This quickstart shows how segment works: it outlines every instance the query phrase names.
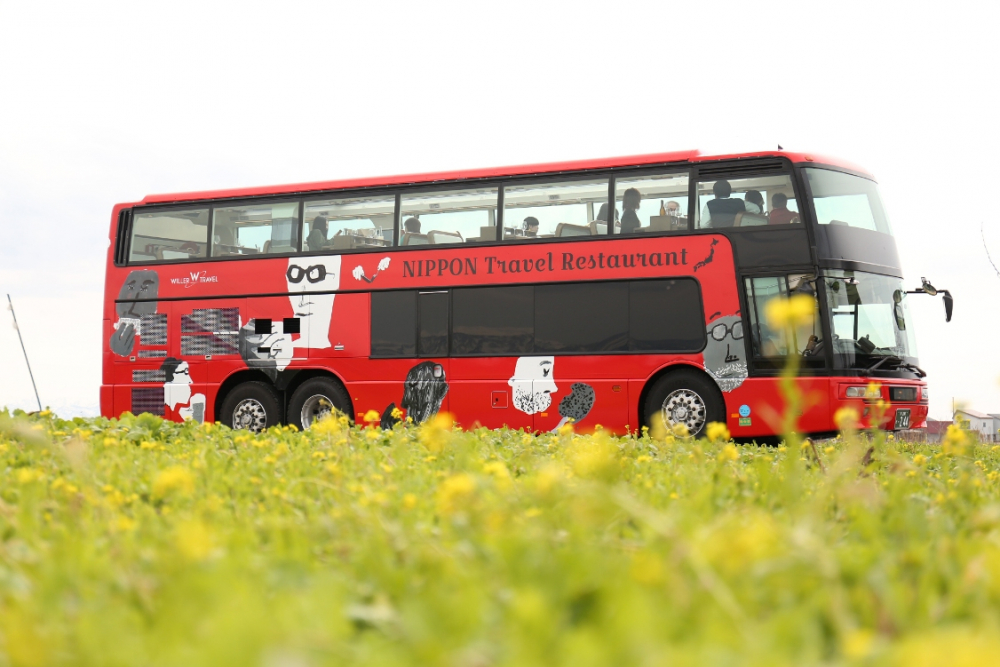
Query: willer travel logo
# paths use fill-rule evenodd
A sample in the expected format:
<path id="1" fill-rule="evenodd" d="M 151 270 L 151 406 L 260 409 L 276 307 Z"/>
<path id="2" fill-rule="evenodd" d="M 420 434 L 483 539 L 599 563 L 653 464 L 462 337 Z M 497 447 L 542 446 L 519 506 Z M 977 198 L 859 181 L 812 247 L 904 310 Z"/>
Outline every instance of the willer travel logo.
<path id="1" fill-rule="evenodd" d="M 198 271 L 196 272 L 191 272 L 188 277 L 171 278 L 170 283 L 174 285 L 183 285 L 186 289 L 198 284 L 213 283 L 219 283 L 218 276 L 208 276 L 206 271 Z"/>

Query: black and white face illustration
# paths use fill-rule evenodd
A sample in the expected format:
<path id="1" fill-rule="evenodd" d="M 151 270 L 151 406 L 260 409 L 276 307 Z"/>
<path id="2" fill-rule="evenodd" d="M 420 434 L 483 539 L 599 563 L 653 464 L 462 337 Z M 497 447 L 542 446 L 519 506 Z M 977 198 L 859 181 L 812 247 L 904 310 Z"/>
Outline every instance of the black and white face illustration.
<path id="1" fill-rule="evenodd" d="M 542 356 L 540 357 L 522 357 L 518 358 L 513 376 L 509 379 L 508 384 L 512 387 L 513 401 L 515 408 L 527 414 L 533 414 L 544 411 L 551 405 L 552 399 L 551 395 L 556 392 L 558 388 L 554 381 L 554 356 Z"/>
<path id="2" fill-rule="evenodd" d="M 261 369 L 273 380 L 277 380 L 277 373 L 287 368 L 293 356 L 293 343 L 291 334 L 284 334 L 282 321 L 272 322 L 270 333 L 255 333 L 256 325 L 255 320 L 251 320 L 239 330 L 238 346 L 240 354 L 248 366 Z"/>
<path id="3" fill-rule="evenodd" d="M 333 291 L 340 288 L 341 256 L 318 257 L 290 258 L 286 276 L 286 281 L 294 316 L 300 318 L 303 337 L 296 342 L 296 346 L 322 349 L 330 347 L 329 332 L 335 294 L 319 294 L 315 292 Z"/>
<path id="4" fill-rule="evenodd" d="M 132 318 L 137 319 L 144 315 L 156 313 L 159 281 L 157 272 L 152 270 L 135 270 L 130 272 L 120 290 L 116 307 L 116 312 L 119 318 Z"/>
<path id="5" fill-rule="evenodd" d="M 135 270 L 130 272 L 120 290 L 116 310 L 119 319 L 109 341 L 109 346 L 113 353 L 122 356 L 129 356 L 134 348 L 136 334 L 142 335 L 139 326 L 141 316 L 156 313 L 159 281 L 155 270 Z"/>
<path id="6" fill-rule="evenodd" d="M 188 363 L 169 356 L 163 363 L 160 368 L 165 371 L 164 403 L 172 409 L 176 409 L 180 406 L 178 412 L 183 419 L 193 419 L 200 423 L 204 421 L 205 403 L 205 395 L 198 393 L 192 395 L 190 369 Z"/>
<path id="7" fill-rule="evenodd" d="M 726 316 L 716 313 L 710 319 L 707 329 L 707 343 L 703 354 L 704 366 L 724 392 L 729 392 L 739 387 L 748 376 L 743 337 L 743 324 L 738 311 L 736 315 Z"/>
<path id="8" fill-rule="evenodd" d="M 401 407 L 405 409 L 408 417 L 412 418 L 414 423 L 420 423 L 437 414 L 448 391 L 448 387 L 444 370 L 441 365 L 433 362 L 424 362 L 415 366 L 408 372 L 404 385 L 404 390 Z"/>

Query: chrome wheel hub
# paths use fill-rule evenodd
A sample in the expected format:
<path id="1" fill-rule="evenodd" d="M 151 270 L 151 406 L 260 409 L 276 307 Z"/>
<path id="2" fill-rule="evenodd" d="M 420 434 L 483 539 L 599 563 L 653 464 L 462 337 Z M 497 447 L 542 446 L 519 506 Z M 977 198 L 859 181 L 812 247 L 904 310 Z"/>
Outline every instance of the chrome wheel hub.
<path id="1" fill-rule="evenodd" d="M 233 414 L 233 428 L 239 430 L 248 430 L 254 433 L 260 433 L 266 428 L 267 416 L 265 408 L 258 400 L 252 398 L 248 398 L 241 401 L 236 407 Z"/>
<path id="2" fill-rule="evenodd" d="M 682 423 L 687 429 L 689 434 L 695 434 L 704 426 L 707 418 L 707 410 L 704 400 L 694 391 L 687 389 L 679 389 L 672 392 L 665 398 L 661 410 L 661 414 L 665 424 L 669 427 Z"/>
<path id="3" fill-rule="evenodd" d="M 309 429 L 312 423 L 332 413 L 333 409 L 333 403 L 328 397 L 321 395 L 314 395 L 307 398 L 303 405 L 300 416 L 303 429 Z"/>

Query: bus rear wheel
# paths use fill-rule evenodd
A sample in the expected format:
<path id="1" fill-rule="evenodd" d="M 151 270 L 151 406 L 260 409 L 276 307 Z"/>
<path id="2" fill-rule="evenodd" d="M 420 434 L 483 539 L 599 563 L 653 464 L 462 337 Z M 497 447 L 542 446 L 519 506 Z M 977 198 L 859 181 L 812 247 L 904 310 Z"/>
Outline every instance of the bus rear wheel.
<path id="1" fill-rule="evenodd" d="M 281 422 L 281 402 L 274 388 L 265 382 L 253 381 L 239 384 L 226 396 L 221 408 L 221 422 L 235 430 L 247 430 L 257 434 Z"/>
<path id="2" fill-rule="evenodd" d="M 323 377 L 315 377 L 306 381 L 294 391 L 289 402 L 288 415 L 289 422 L 301 430 L 307 430 L 314 422 L 335 411 L 345 414 L 350 419 L 352 415 L 351 401 L 347 393 L 339 383 L 331 379 Z"/>
<path id="3" fill-rule="evenodd" d="M 669 373 L 657 380 L 647 395 L 643 407 L 643 421 L 653 432 L 664 426 L 668 431 L 677 425 L 683 425 L 692 437 L 702 437 L 709 422 L 725 422 L 725 407 L 717 386 L 707 377 L 696 371 L 681 370 Z"/>

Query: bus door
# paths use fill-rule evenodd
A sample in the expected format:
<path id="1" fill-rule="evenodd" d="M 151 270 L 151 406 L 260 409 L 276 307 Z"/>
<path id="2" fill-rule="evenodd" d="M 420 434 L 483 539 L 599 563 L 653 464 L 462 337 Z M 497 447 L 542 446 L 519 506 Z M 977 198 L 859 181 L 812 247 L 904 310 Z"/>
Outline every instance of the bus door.
<path id="1" fill-rule="evenodd" d="M 216 417 L 209 407 L 214 401 L 214 389 L 233 371 L 245 367 L 240 348 L 241 326 L 247 319 L 246 299 L 233 299 L 186 301 L 171 302 L 169 359 L 164 366 L 164 399 L 167 417 L 175 420 L 192 419 L 197 421 L 212 420 Z"/>
<path id="2" fill-rule="evenodd" d="M 583 355 L 542 358 L 552 360 L 551 371 L 546 378 L 533 380 L 535 398 L 546 408 L 537 410 L 534 416 L 534 429 L 539 432 L 553 431 L 570 422 L 577 433 L 592 433 L 597 425 L 628 424 L 628 385 L 625 379 L 629 376 L 626 366 L 631 358 Z M 639 425 L 629 424 L 630 428 L 635 429 Z"/>

